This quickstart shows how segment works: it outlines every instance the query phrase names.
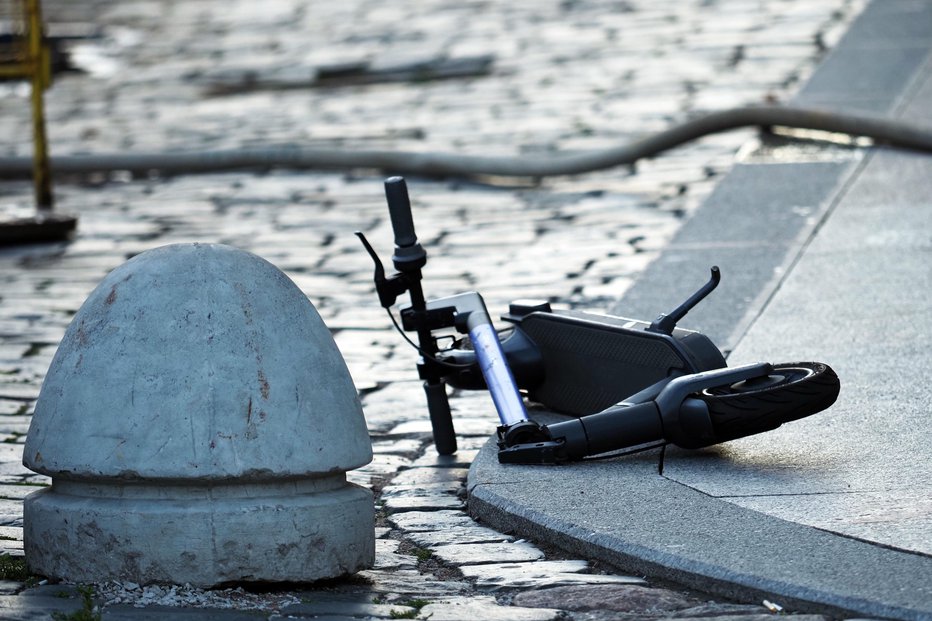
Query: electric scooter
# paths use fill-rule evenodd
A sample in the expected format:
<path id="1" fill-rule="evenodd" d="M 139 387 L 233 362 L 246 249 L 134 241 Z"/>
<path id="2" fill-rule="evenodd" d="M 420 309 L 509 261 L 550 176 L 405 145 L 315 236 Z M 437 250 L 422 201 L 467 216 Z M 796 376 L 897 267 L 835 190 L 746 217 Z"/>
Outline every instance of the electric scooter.
<path id="1" fill-rule="evenodd" d="M 699 448 L 770 430 L 832 406 L 841 388 L 834 370 L 820 362 L 764 363 L 729 368 L 721 351 L 703 333 L 677 328 L 677 323 L 718 286 L 722 273 L 713 266 L 710 280 L 673 311 L 650 322 L 609 315 L 552 309 L 547 302 L 522 300 L 511 303 L 502 319 L 510 326 L 500 333 L 495 329 L 480 293 L 471 292 L 430 300 L 425 298 L 421 282 L 428 255 L 416 238 L 406 183 L 402 177 L 392 177 L 384 182 L 395 242 L 392 261 L 397 273 L 387 277 L 381 260 L 361 231 L 356 233 L 375 265 L 374 278 L 377 296 L 398 330 L 421 354 L 416 366 L 424 385 L 435 445 L 441 456 L 456 452 L 456 438 L 445 385 L 467 389 L 488 389 L 501 421 L 498 433 L 500 463 L 557 463 L 580 460 L 610 452 L 642 450 L 671 443 L 684 448 Z M 548 409 L 578 418 L 545 426 L 529 419 L 523 397 Z M 401 309 L 400 327 L 391 310 L 400 295 L 407 293 L 411 303 Z M 437 340 L 450 329 L 464 335 L 442 350 Z M 405 335 L 405 331 L 417 334 L 417 344 Z"/>

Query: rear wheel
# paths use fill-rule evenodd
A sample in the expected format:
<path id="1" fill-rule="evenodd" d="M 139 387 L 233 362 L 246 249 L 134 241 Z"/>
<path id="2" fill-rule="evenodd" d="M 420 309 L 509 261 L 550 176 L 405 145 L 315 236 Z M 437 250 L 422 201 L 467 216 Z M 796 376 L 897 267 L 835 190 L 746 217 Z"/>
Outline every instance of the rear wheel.
<path id="1" fill-rule="evenodd" d="M 828 408 L 834 403 L 839 393 L 840 385 L 837 375 L 828 365 L 816 362 L 799 362 L 773 365 L 772 371 L 766 375 L 728 385 L 706 389 L 690 396 L 706 402 L 717 441 L 722 442 L 775 429 L 785 422 L 800 419 Z"/>

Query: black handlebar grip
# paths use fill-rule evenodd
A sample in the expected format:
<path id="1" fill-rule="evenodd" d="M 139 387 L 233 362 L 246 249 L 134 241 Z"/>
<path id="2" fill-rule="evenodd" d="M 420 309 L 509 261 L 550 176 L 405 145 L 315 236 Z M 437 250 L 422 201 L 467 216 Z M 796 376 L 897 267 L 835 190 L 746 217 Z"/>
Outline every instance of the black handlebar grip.
<path id="1" fill-rule="evenodd" d="M 389 177 L 384 183 L 385 190 L 394 236 L 395 246 L 402 248 L 410 247 L 417 243 L 408 191 L 404 178 L 399 176 Z"/>

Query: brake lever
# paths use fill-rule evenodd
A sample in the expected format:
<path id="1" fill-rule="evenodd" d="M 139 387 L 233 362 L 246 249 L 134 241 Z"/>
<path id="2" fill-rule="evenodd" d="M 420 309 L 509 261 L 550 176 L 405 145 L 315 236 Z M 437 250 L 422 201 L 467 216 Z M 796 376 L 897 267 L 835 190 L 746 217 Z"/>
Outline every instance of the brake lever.
<path id="1" fill-rule="evenodd" d="M 409 284 L 404 274 L 400 272 L 390 278 L 385 277 L 385 270 L 380 258 L 367 239 L 361 231 L 355 231 L 355 234 L 362 243 L 365 249 L 374 262 L 374 272 L 373 279 L 375 283 L 376 290 L 381 306 L 387 309 L 394 305 L 399 295 L 404 294 L 409 288 Z"/>

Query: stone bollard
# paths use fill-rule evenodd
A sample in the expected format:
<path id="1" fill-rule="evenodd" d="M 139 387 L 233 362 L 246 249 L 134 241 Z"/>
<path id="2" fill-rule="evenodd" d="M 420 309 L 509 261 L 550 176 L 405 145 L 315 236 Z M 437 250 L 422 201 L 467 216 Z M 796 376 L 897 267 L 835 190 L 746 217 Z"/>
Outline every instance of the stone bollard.
<path id="1" fill-rule="evenodd" d="M 360 403 L 346 366 L 330 334 L 312 304 L 282 272 L 257 256 L 222 245 L 180 244 L 144 252 L 110 273 L 84 303 L 66 332 L 43 384 L 25 445 L 24 465 L 52 477 L 52 486 L 28 496 L 24 509 L 24 546 L 29 569 L 41 575 L 78 582 L 121 580 L 143 583 L 188 583 L 204 587 L 236 581 L 307 581 L 338 576 L 371 566 L 374 561 L 374 509 L 371 491 L 346 482 L 345 471 L 367 464 L 373 455 Z"/>

